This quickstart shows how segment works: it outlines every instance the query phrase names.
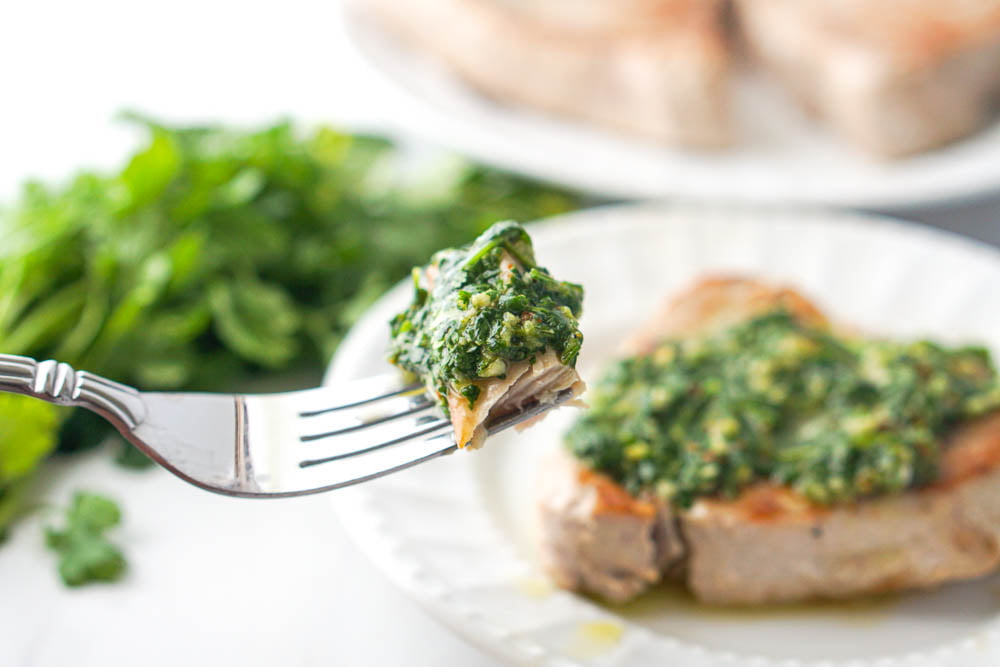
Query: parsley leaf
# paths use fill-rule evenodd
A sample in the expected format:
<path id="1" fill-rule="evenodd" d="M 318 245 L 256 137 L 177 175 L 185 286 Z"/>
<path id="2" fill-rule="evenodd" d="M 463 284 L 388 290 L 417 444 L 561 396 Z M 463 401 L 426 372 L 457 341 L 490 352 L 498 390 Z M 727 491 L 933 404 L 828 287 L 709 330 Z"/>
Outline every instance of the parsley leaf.
<path id="1" fill-rule="evenodd" d="M 50 527 L 46 530 L 46 545 L 59 554 L 59 573 L 66 586 L 78 586 L 97 581 L 115 581 L 123 575 L 126 568 L 126 561 L 121 551 L 104 536 L 105 532 L 121 522 L 121 513 L 115 501 L 92 493 L 78 492 L 74 497 L 65 517 L 65 526 L 62 530 Z"/>

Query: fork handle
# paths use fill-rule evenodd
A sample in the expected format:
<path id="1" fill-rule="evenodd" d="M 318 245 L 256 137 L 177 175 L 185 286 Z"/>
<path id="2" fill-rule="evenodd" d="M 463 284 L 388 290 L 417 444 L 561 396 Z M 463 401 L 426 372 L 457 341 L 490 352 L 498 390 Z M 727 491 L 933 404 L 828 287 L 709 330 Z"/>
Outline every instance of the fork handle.
<path id="1" fill-rule="evenodd" d="M 54 404 L 87 408 L 106 418 L 121 430 L 131 431 L 144 419 L 145 411 L 140 392 L 133 388 L 85 371 L 77 371 L 67 364 L 51 360 L 40 362 L 32 358 L 0 353 L 0 391 L 34 397 Z"/>

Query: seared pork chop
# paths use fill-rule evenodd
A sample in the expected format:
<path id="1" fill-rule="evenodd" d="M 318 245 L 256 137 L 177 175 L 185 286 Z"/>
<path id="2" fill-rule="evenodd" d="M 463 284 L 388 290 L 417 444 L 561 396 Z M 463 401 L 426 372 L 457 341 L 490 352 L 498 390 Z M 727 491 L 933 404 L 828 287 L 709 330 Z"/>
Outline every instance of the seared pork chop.
<path id="1" fill-rule="evenodd" d="M 879 156 L 894 157 L 928 149 L 967 135 L 993 118 L 1000 89 L 1000 0 L 737 0 L 742 32 L 752 52 L 775 73 L 811 109 L 857 145 Z"/>
<path id="2" fill-rule="evenodd" d="M 820 598 L 838 598 L 927 586 L 985 574 L 1000 566 L 1000 414 L 992 414 L 962 426 L 944 443 L 940 478 L 933 485 L 899 495 L 874 498 L 846 505 L 819 506 L 787 488 L 761 483 L 745 489 L 734 501 L 700 498 L 689 509 L 677 511 L 652 498 L 634 497 L 608 477 L 590 470 L 568 454 L 562 456 L 552 482 L 543 488 L 540 504 L 542 556 L 557 583 L 568 588 L 592 592 L 620 602 L 676 572 L 698 599 L 715 604 L 752 604 Z M 825 322 L 817 308 L 792 290 L 770 288 L 752 280 L 707 280 L 676 299 L 627 343 L 630 353 L 649 352 L 652 338 L 695 335 L 718 329 L 779 306 L 813 325 Z"/>
<path id="3" fill-rule="evenodd" d="M 723 604 L 751 604 L 819 598 L 845 598 L 868 594 L 923 587 L 987 574 L 1000 566 L 1000 415 L 993 415 L 967 425 L 952 436 L 944 451 L 942 476 L 936 485 L 897 496 L 872 499 L 844 507 L 818 508 L 787 489 L 764 484 L 746 491 L 735 501 L 700 500 L 679 519 L 687 547 L 686 584 L 701 601 Z"/>
<path id="4" fill-rule="evenodd" d="M 599 0 L 425 0 L 413 3 L 394 0 L 365 0 L 382 24 L 405 40 L 439 59 L 479 90 L 500 101 L 521 104 L 555 114 L 574 117 L 652 140 L 688 146 L 712 147 L 727 144 L 730 137 L 728 106 L 728 54 L 721 17 L 722 0 L 632 0 L 610 3 Z"/>
<path id="5" fill-rule="evenodd" d="M 531 404 L 549 405 L 555 403 L 558 395 L 569 389 L 574 397 L 583 393 L 585 386 L 575 368 L 563 364 L 553 350 L 547 349 L 532 362 L 527 361 L 517 362 L 509 366 L 504 378 L 493 378 L 473 381 L 480 389 L 479 398 L 471 407 L 466 399 L 457 391 L 451 391 L 448 396 L 449 411 L 455 434 L 456 443 L 474 449 L 481 447 L 487 435 L 485 424 L 519 411 L 525 406 Z"/>
<path id="6" fill-rule="evenodd" d="M 541 481 L 540 514 L 541 556 L 544 564 L 558 585 L 568 589 L 595 592 L 611 600 L 620 602 L 630 599 L 661 579 L 664 573 L 683 557 L 683 548 L 672 509 L 656 497 L 634 498 L 607 476 L 584 467 L 566 452 L 559 452 L 546 463 Z"/>

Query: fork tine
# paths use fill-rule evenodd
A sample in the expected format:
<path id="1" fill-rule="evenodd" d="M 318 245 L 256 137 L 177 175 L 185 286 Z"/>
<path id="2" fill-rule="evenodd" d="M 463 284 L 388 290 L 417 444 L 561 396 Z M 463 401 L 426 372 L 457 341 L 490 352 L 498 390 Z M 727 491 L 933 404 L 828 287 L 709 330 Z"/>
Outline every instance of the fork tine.
<path id="1" fill-rule="evenodd" d="M 317 416 L 363 405 L 384 399 L 402 395 L 417 394 L 423 391 L 420 384 L 405 381 L 400 373 L 388 373 L 351 382 L 343 385 L 303 391 L 297 395 L 299 415 L 305 417 Z"/>
<path id="2" fill-rule="evenodd" d="M 305 445 L 300 450 L 306 453 L 298 463 L 299 468 L 309 468 L 326 463 L 337 462 L 417 440 L 436 437 L 451 426 L 450 420 L 436 414 L 436 406 L 428 399 L 413 404 L 418 407 L 407 410 L 390 412 L 389 416 L 382 417 L 327 433 L 301 435 L 299 439 Z M 519 411 L 493 420 L 488 425 L 489 434 L 493 434 L 532 418 L 549 408 L 550 404 L 532 404 Z M 557 395 L 553 404 L 558 405 L 568 400 L 572 392 L 568 390 Z M 400 399 L 396 398 L 381 402 L 385 404 L 398 403 Z"/>
<path id="3" fill-rule="evenodd" d="M 429 405 L 413 414 L 328 436 L 321 434 L 317 437 L 310 434 L 298 436 L 301 443 L 297 450 L 302 454 L 299 464 L 307 466 L 330 461 L 334 461 L 399 444 L 430 434 L 440 433 L 442 429 L 450 428 L 450 421 L 440 416 L 433 405 Z"/>
<path id="4" fill-rule="evenodd" d="M 353 485 L 390 474 L 456 451 L 457 447 L 453 442 L 451 430 L 447 429 L 442 433 L 430 434 L 426 437 L 408 438 L 405 446 L 376 449 L 363 454 L 349 457 L 330 465 L 317 465 L 297 468 L 296 477 L 315 490 L 326 490 Z"/>
<path id="5" fill-rule="evenodd" d="M 325 446 L 334 445 L 341 447 L 341 453 L 298 461 L 297 474 L 319 489 L 326 490 L 356 484 L 396 472 L 457 450 L 449 420 L 442 418 L 431 418 L 422 430 L 413 427 L 410 419 L 401 419 L 391 423 L 398 425 L 410 425 L 411 430 L 392 439 L 373 446 L 364 446 L 371 433 L 386 429 L 385 424 L 333 437 L 319 442 Z M 528 406 L 520 412 L 492 421 L 489 431 L 494 433 L 536 416 L 552 406 L 546 403 Z M 566 390 L 556 397 L 555 404 L 562 404 L 571 397 L 572 391 Z M 312 443 L 302 443 L 297 451 L 307 451 Z M 342 447 L 348 440 L 352 441 L 350 446 Z"/>
<path id="6" fill-rule="evenodd" d="M 420 413 L 426 412 L 434 406 L 429 398 L 422 392 L 414 395 L 408 392 L 381 400 L 370 401 L 357 405 L 300 414 L 306 432 L 299 437 L 302 442 L 310 442 L 369 428 L 400 418 L 410 416 L 418 417 Z"/>
<path id="7" fill-rule="evenodd" d="M 345 451 L 320 458 L 307 459 L 299 462 L 299 468 L 306 468 L 323 463 L 328 463 L 366 454 L 377 450 L 422 438 L 423 436 L 438 437 L 444 429 L 452 425 L 447 419 L 436 419 L 414 429 L 408 430 L 405 434 L 385 440 L 376 444 L 358 449 L 351 449 L 349 445 L 344 447 Z"/>

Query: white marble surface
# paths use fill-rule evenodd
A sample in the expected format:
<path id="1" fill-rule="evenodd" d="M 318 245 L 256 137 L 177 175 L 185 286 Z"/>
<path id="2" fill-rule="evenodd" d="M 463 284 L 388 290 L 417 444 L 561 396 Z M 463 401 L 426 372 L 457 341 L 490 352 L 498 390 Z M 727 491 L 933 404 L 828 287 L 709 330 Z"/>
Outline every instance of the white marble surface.
<path id="1" fill-rule="evenodd" d="M 386 583 L 349 543 L 330 514 L 327 498 L 271 502 L 237 501 L 204 494 L 159 471 L 137 475 L 113 468 L 105 457 L 91 455 L 81 464 L 55 471 L 50 480 L 55 498 L 66 499 L 75 488 L 97 488 L 125 498 L 126 522 L 120 535 L 134 565 L 123 585 L 65 591 L 54 578 L 52 558 L 41 546 L 41 515 L 23 525 L 0 553 L 0 666 L 21 667 L 212 664 L 221 666 L 328 665 L 488 666 L 498 663 L 454 637 Z M 399 127 L 403 114 L 408 124 L 420 122 L 366 74 L 343 44 L 332 2 L 249 3 L 226 0 L 149 3 L 95 0 L 86 3 L 37 0 L 30 3 L 6 3 L 0 10 L 0 200 L 9 197 L 25 177 L 60 178 L 79 165 L 113 166 L 134 143 L 134 135 L 110 120 L 122 107 L 152 112 L 171 120 L 219 119 L 253 122 L 283 114 L 372 127 Z M 1000 199 L 952 208 L 907 213 L 910 217 L 1000 244 Z"/>

